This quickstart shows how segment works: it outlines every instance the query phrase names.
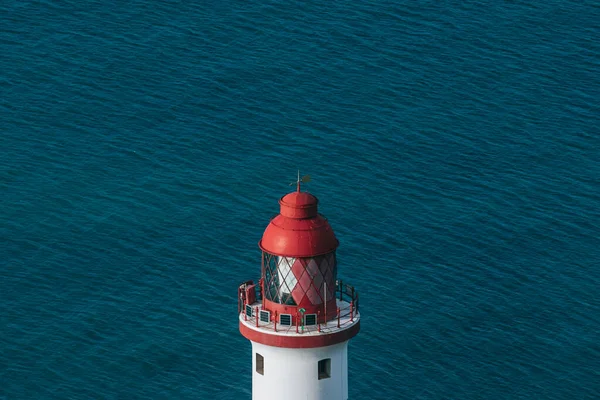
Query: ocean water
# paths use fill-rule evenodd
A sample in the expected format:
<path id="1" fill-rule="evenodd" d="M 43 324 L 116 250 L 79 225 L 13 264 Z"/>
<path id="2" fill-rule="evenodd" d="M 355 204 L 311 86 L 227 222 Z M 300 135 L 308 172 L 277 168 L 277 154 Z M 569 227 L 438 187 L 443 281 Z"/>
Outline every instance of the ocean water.
<path id="1" fill-rule="evenodd" d="M 349 348 L 350 399 L 600 399 L 600 5 L 592 0 L 419 2 L 229 1 L 4 1 L 0 10 L 0 399 L 249 399 L 251 395 L 250 345 L 237 331 L 236 289 L 240 282 L 260 276 L 260 254 L 257 243 L 299 169 L 313 178 L 305 188 L 320 198 L 320 211 L 327 216 L 339 239 L 339 276 L 361 292 L 362 329 Z"/>

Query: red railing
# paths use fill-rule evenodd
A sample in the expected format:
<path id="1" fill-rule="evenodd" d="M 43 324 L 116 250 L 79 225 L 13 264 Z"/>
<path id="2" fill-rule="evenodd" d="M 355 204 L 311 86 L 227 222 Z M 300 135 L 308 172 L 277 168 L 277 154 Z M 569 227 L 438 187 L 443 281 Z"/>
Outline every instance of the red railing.
<path id="1" fill-rule="evenodd" d="M 346 324 L 353 323 L 355 317 L 359 311 L 359 297 L 358 293 L 353 286 L 344 283 L 337 279 L 334 294 L 336 298 L 349 304 L 349 306 L 342 309 L 338 307 L 335 317 L 338 329 Z M 249 320 L 255 322 L 257 327 L 259 326 L 259 308 L 253 305 L 262 300 L 262 292 L 260 284 L 254 285 L 252 281 L 248 281 L 239 286 L 238 292 L 238 313 L 243 312 L 245 321 Z M 297 313 L 294 319 L 295 330 L 299 332 L 300 322 L 304 317 Z M 270 317 L 274 330 L 277 331 L 277 312 L 272 312 Z M 316 330 L 321 331 L 320 312 L 318 312 Z M 252 316 L 247 316 L 246 306 L 250 306 Z M 252 298 L 256 301 L 252 303 L 247 303 L 248 298 Z"/>
<path id="2" fill-rule="evenodd" d="M 359 309 L 359 298 L 358 293 L 353 286 L 344 283 L 339 279 L 336 283 L 336 295 L 338 295 L 340 300 L 348 302 L 352 304 L 356 313 Z"/>

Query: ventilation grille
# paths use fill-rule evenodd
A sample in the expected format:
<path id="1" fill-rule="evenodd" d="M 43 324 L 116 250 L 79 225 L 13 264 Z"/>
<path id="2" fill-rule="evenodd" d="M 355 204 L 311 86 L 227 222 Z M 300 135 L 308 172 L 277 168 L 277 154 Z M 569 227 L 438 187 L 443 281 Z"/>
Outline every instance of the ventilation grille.
<path id="1" fill-rule="evenodd" d="M 306 326 L 312 326 L 317 324 L 317 314 L 308 314 L 304 316 Z"/>
<path id="2" fill-rule="evenodd" d="M 292 318 L 291 314 L 280 314 L 280 325 L 287 326 L 291 326 L 292 324 Z"/>
<path id="3" fill-rule="evenodd" d="M 253 313 L 253 309 L 251 305 L 246 305 L 246 314 L 248 317 L 252 317 Z"/>
<path id="4" fill-rule="evenodd" d="M 268 323 L 270 322 L 270 313 L 271 312 L 262 310 L 258 313 L 260 314 L 260 318 L 259 316 L 261 322 Z"/>

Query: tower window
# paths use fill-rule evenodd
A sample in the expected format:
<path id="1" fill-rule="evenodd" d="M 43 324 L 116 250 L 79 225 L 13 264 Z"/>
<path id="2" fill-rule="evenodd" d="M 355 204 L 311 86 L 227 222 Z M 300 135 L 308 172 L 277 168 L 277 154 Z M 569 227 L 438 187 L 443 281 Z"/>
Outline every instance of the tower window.
<path id="1" fill-rule="evenodd" d="M 317 314 L 306 314 L 304 317 L 305 321 L 304 322 L 306 326 L 312 326 L 317 325 Z"/>
<path id="2" fill-rule="evenodd" d="M 323 379 L 330 378 L 331 374 L 331 359 L 323 359 L 318 362 L 318 378 L 319 380 Z"/>
<path id="3" fill-rule="evenodd" d="M 262 375 L 264 375 L 264 357 L 261 355 L 257 353 L 256 354 L 256 372 Z"/>
<path id="4" fill-rule="evenodd" d="M 279 315 L 280 319 L 280 325 L 285 326 L 291 326 L 292 324 L 292 318 L 291 314 L 281 314 Z"/>
<path id="5" fill-rule="evenodd" d="M 270 312 L 268 311 L 261 310 L 259 313 L 259 317 L 261 322 L 265 323 L 269 323 L 270 321 Z"/>

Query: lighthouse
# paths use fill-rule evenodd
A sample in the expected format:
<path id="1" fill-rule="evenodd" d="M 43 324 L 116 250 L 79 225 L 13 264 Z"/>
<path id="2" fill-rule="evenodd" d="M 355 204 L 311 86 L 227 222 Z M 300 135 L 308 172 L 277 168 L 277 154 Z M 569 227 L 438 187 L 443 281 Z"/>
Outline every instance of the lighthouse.
<path id="1" fill-rule="evenodd" d="M 310 193 L 301 190 L 301 183 L 307 181 L 306 177 L 297 181 L 296 191 L 287 194 L 279 199 L 280 212 L 268 224 L 259 243 L 262 254 L 260 279 L 243 283 L 238 290 L 239 329 L 242 335 L 250 341 L 252 346 L 252 400 L 348 400 L 348 343 L 360 330 L 359 296 L 353 287 L 338 277 L 336 250 L 339 243 L 327 219 L 318 212 L 318 199 Z"/>

